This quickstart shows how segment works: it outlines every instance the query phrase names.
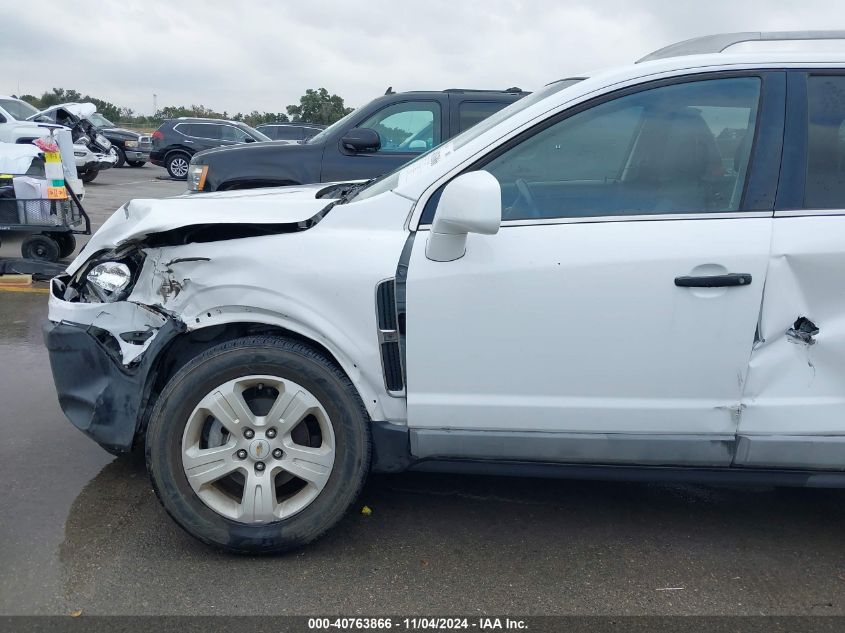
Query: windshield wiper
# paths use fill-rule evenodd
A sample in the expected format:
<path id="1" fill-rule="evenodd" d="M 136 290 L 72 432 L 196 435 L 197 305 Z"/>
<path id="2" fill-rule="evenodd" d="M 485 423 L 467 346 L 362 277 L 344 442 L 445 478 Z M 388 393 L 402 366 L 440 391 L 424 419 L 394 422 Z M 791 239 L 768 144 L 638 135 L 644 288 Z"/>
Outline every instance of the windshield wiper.
<path id="1" fill-rule="evenodd" d="M 367 187 L 380 178 L 380 176 L 378 177 L 372 178 L 362 183 L 357 183 L 352 185 L 348 188 L 344 189 L 340 197 L 337 202 L 337 204 L 345 204 L 351 200 L 358 192 Z"/>

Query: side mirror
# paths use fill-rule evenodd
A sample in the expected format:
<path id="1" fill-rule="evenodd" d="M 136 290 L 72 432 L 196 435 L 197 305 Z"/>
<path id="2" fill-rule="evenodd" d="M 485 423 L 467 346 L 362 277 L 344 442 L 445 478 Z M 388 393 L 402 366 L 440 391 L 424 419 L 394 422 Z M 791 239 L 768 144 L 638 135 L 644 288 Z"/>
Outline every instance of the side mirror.
<path id="1" fill-rule="evenodd" d="M 377 151 L 381 148 L 381 143 L 379 135 L 375 130 L 368 128 L 354 128 L 346 133 L 341 142 L 344 148 L 353 152 L 360 152 Z"/>
<path id="2" fill-rule="evenodd" d="M 248 136 L 244 138 L 244 142 L 247 143 L 251 143 L 256 142 L 256 139 L 253 138 L 249 136 Z"/>
<path id="3" fill-rule="evenodd" d="M 498 180 L 489 172 L 481 170 L 462 174 L 446 185 L 439 201 L 426 247 L 426 255 L 429 260 L 444 262 L 460 259 L 465 254 L 467 234 L 472 233 L 490 235 L 498 233 L 501 222 L 501 189 Z"/>
<path id="4" fill-rule="evenodd" d="M 426 151 L 428 148 L 428 144 L 423 140 L 414 140 L 410 142 L 409 147 L 410 151 Z"/>

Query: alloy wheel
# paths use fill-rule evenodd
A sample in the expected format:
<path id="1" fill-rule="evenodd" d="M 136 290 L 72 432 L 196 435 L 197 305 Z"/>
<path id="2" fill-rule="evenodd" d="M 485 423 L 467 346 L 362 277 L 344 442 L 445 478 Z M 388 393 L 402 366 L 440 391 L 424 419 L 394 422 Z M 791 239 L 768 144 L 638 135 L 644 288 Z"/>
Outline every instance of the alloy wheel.
<path id="1" fill-rule="evenodd" d="M 328 414 L 311 392 L 293 381 L 270 375 L 252 375 L 237 378 L 218 386 L 202 398 L 189 417 L 182 438 L 182 465 L 189 484 L 204 504 L 221 515 L 242 523 L 265 524 L 290 517 L 311 504 L 324 488 L 331 474 L 335 458 L 335 438 Z"/>

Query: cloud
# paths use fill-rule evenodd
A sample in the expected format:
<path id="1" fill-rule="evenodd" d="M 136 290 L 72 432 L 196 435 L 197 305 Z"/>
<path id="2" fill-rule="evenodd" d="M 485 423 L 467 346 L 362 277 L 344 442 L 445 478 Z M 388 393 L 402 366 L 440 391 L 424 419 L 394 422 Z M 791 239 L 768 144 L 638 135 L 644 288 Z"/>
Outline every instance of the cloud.
<path id="1" fill-rule="evenodd" d="M 72 88 L 145 113 L 152 111 L 152 94 L 158 94 L 158 106 L 200 104 L 222 111 L 282 111 L 308 88 L 323 87 L 344 97 L 348 105 L 361 105 L 393 85 L 394 90 L 520 87 L 533 90 L 552 80 L 611 65 L 624 64 L 666 44 L 704 34 L 729 31 L 814 29 L 845 22 L 845 5 L 813 0 L 728 1 L 596 0 L 427 0 L 415 3 L 402 0 L 275 2 L 267 0 L 165 2 L 161 0 L 124 0 L 118 3 L 79 0 L 50 3 L 38 11 L 6 10 L 0 23 L 1 93 L 40 93 L 54 86 Z"/>

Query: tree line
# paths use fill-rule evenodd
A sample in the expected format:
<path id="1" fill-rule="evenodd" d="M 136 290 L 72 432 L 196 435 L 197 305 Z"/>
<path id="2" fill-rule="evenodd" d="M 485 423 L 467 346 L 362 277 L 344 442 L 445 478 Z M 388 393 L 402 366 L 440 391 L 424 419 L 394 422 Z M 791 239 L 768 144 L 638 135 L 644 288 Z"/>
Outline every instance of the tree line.
<path id="1" fill-rule="evenodd" d="M 203 105 L 179 106 L 167 106 L 160 108 L 151 116 L 138 114 L 133 110 L 90 95 L 84 95 L 74 89 L 54 88 L 39 96 L 25 94 L 17 97 L 39 109 L 45 109 L 56 104 L 72 102 L 90 102 L 95 104 L 99 113 L 113 122 L 119 122 L 124 125 L 149 126 L 156 126 L 165 119 L 181 117 L 192 117 L 215 118 L 240 121 L 252 126 L 274 122 L 303 122 L 330 125 L 354 109 L 345 106 L 343 98 L 335 94 L 330 94 L 326 88 L 309 89 L 299 98 L 299 104 L 286 105 L 285 112 L 261 112 L 254 110 L 248 113 L 239 113 L 218 112 Z"/>

